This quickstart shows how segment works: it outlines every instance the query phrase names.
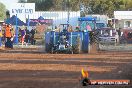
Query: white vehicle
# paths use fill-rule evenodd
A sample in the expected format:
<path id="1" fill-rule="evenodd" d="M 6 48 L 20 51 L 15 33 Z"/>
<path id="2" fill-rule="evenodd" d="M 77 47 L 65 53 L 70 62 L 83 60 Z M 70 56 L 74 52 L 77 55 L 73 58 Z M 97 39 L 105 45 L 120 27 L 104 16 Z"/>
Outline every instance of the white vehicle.
<path id="1" fill-rule="evenodd" d="M 109 27 L 105 27 L 105 28 L 98 29 L 100 33 L 99 36 L 99 42 L 102 44 L 115 44 L 119 43 L 119 37 L 117 32 L 116 29 L 110 28 Z"/>

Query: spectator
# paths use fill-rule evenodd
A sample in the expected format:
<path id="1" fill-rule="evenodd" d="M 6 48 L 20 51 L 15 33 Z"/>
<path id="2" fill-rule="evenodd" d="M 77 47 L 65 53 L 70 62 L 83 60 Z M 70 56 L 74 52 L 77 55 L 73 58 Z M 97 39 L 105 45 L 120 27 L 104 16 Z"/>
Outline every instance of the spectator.
<path id="1" fill-rule="evenodd" d="M 23 46 L 26 33 L 24 25 L 21 30 L 21 36 L 22 48 Z"/>
<path id="2" fill-rule="evenodd" d="M 118 29 L 120 30 L 117 30 L 119 37 L 121 36 L 121 28 Z"/>
<path id="3" fill-rule="evenodd" d="M 11 25 L 11 48 L 13 48 L 13 42 L 15 35 L 15 30 Z"/>
<path id="4" fill-rule="evenodd" d="M 5 31 L 6 25 L 7 24 L 3 23 L 1 29 L 2 27 L 1 31 L 2 29 L 2 44 L 4 44 L 6 39 L 5 35 Z"/>
<path id="5" fill-rule="evenodd" d="M 25 37 L 26 47 L 29 42 L 30 38 L 30 33 L 28 29 L 26 27 L 26 33 Z"/>
<path id="6" fill-rule="evenodd" d="M 0 48 L 2 45 L 2 28 L 0 24 Z"/>
<path id="7" fill-rule="evenodd" d="M 35 29 L 32 29 L 30 33 L 31 33 L 31 44 L 34 45 L 35 45 L 35 41 L 34 37 L 35 33 Z"/>
<path id="8" fill-rule="evenodd" d="M 5 38 L 6 36 L 5 47 L 8 48 L 12 48 L 11 45 L 11 38 L 12 34 L 11 33 L 11 29 L 9 25 L 7 25 L 5 31 Z"/>
<path id="9" fill-rule="evenodd" d="M 18 32 L 19 30 L 18 36 L 20 44 L 21 42 L 21 29 L 22 28 L 18 27 Z"/>

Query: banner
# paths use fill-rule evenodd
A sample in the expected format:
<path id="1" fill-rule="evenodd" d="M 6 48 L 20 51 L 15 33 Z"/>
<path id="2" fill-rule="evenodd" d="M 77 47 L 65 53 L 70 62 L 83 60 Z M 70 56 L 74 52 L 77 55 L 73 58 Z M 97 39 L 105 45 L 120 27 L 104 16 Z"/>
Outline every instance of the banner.
<path id="1" fill-rule="evenodd" d="M 53 19 L 45 19 L 41 20 L 37 19 L 30 19 L 30 24 L 33 23 L 37 23 L 44 24 L 48 24 L 52 25 L 53 23 Z"/>
<path id="2" fill-rule="evenodd" d="M 12 15 L 19 14 L 17 15 L 26 14 L 31 14 L 35 13 L 35 3 L 15 3 L 11 4 L 11 5 L 9 10 L 11 15 Z"/>

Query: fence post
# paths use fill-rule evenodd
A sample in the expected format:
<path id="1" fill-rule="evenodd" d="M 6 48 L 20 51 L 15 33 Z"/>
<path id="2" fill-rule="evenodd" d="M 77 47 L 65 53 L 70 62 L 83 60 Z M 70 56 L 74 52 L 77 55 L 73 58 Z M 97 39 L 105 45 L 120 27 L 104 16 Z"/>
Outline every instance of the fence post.
<path id="1" fill-rule="evenodd" d="M 14 43 L 17 44 L 18 44 L 18 24 L 17 20 L 18 22 L 17 15 L 16 13 L 16 23 L 15 36 Z"/>

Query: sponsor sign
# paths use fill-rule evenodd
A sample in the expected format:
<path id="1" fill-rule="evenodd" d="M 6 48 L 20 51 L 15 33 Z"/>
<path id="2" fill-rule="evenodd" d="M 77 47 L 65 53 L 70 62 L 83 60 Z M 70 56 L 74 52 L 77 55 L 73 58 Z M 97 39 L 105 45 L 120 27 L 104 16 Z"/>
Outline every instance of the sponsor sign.
<path id="1" fill-rule="evenodd" d="M 10 12 L 10 14 L 14 15 L 19 14 L 17 15 L 24 14 L 33 14 L 35 11 L 35 3 L 14 3 L 12 4 L 11 5 L 11 6 L 9 10 Z"/>

